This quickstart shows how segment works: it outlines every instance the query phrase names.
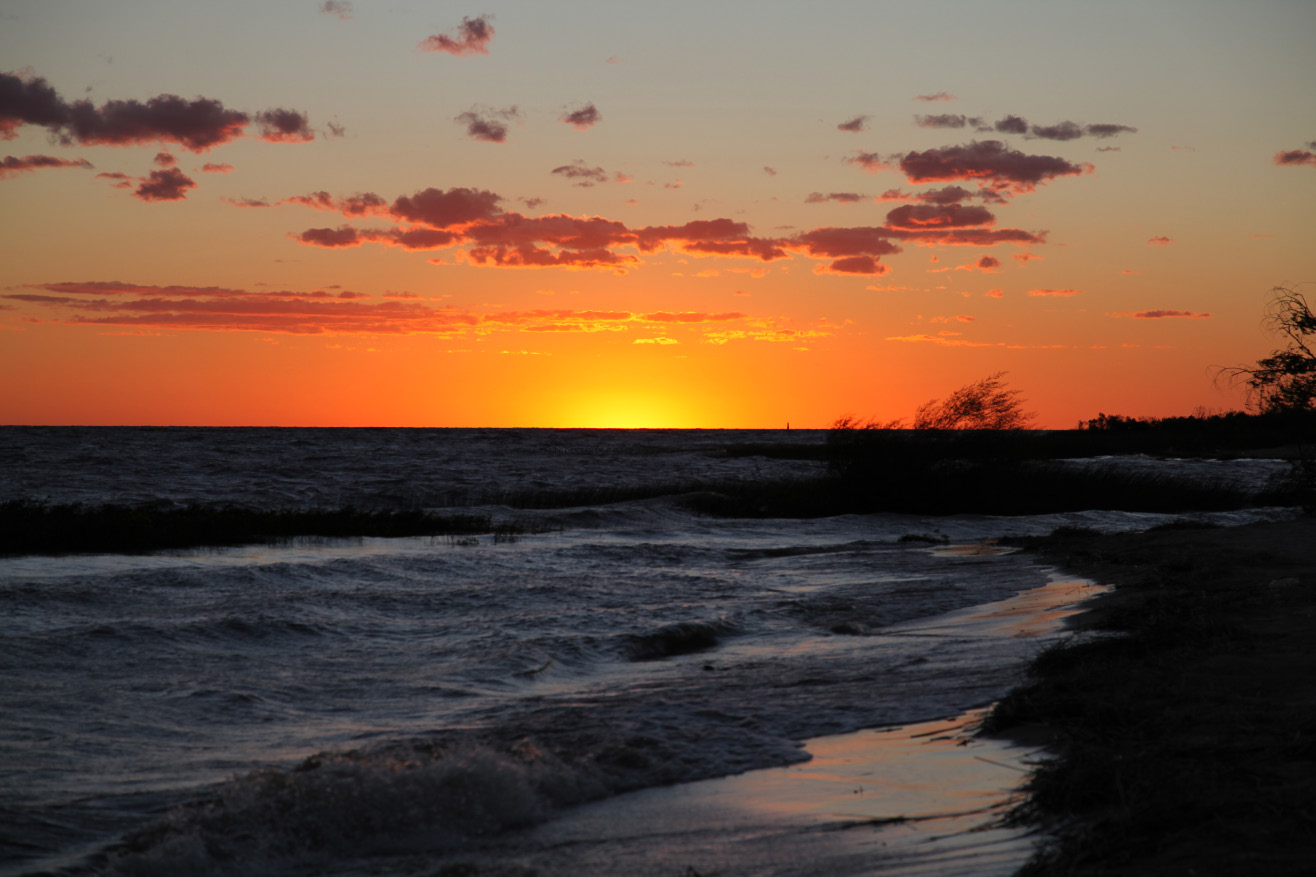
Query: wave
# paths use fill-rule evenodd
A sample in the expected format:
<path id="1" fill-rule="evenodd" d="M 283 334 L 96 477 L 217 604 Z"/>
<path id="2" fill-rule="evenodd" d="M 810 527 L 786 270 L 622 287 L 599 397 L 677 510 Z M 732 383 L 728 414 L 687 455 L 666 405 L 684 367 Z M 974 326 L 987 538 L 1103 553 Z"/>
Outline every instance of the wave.
<path id="1" fill-rule="evenodd" d="M 701 729 L 692 726 L 680 739 L 663 738 L 639 729 L 576 728 L 540 734 L 553 740 L 506 734 L 502 740 L 451 735 L 392 742 L 363 750 L 315 755 L 293 768 L 256 770 L 214 787 L 208 795 L 174 808 L 166 816 L 101 851 L 68 873 L 72 875 L 234 875 L 313 868 L 348 857 L 423 852 L 454 852 L 476 845 L 499 833 L 540 823 L 561 809 L 643 787 L 695 779 L 727 772 L 697 754 L 703 740 Z M 752 766 L 793 763 L 808 757 L 786 741 L 758 740 Z"/>
<path id="2" fill-rule="evenodd" d="M 673 656 L 703 651 L 714 648 L 719 644 L 721 635 L 735 629 L 735 625 L 726 621 L 705 622 L 689 621 L 667 625 L 653 631 L 641 634 L 631 634 L 626 637 L 625 652 L 632 661 L 657 660 Z"/>

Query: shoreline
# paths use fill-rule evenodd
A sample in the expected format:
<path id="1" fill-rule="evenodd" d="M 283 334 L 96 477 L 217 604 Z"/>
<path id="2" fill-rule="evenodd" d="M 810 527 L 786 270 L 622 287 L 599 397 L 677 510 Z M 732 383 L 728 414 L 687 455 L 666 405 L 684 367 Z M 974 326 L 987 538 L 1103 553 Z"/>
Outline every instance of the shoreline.
<path id="1" fill-rule="evenodd" d="M 1031 681 L 1002 700 L 986 722 L 989 733 L 1041 735 L 1056 756 L 1044 760 L 1027 783 L 1027 795 L 1012 815 L 1016 823 L 1040 828 L 1053 837 L 1021 873 L 1086 875 L 1300 873 L 1316 859 L 1316 666 L 1316 517 L 1228 528 L 1170 527 L 1125 534 L 1064 534 L 1020 541 L 1025 550 L 1062 569 L 1113 587 L 1077 619 L 1077 630 L 1117 632 L 1122 635 L 1085 637 L 1046 652 L 1030 668 Z"/>
<path id="2" fill-rule="evenodd" d="M 459 853 L 390 857 L 332 872 L 340 877 L 392 874 L 488 875 L 492 877 L 562 877 L 584 873 L 621 873 L 656 877 L 761 874 L 792 877 L 825 873 L 833 877 L 851 877 L 879 873 L 893 877 L 1010 877 L 1036 850 L 1036 828 L 1010 823 L 1007 818 L 1042 744 L 1023 736 L 980 734 L 991 704 L 967 708 L 957 715 L 873 727 L 800 741 L 810 760 L 697 781 L 651 787 L 564 809 L 544 822 Z M 1048 583 L 1004 599 L 893 625 L 885 635 L 1016 641 L 1032 654 L 1067 635 L 1067 620 L 1084 612 L 1102 587 L 1089 580 L 1052 572 Z M 981 544 L 938 547 L 933 552 L 964 555 L 998 548 Z M 1029 658 L 1021 656 L 1017 671 L 1021 675 Z"/>

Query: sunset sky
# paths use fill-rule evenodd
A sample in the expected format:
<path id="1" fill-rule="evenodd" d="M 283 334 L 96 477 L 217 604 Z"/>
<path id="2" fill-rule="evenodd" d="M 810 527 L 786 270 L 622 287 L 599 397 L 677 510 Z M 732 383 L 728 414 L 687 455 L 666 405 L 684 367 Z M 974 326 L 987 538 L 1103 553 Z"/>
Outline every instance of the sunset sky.
<path id="1" fill-rule="evenodd" d="M 1047 427 L 1065 428 L 1099 413 L 1160 416 L 1242 407 L 1242 395 L 1216 384 L 1212 367 L 1250 362 L 1276 346 L 1260 325 L 1268 289 L 1316 280 L 1316 3 L 1309 0 L 1081 2 L 491 2 L 476 5 L 384 0 L 0 0 L 0 422 L 12 424 L 826 427 L 840 415 L 907 419 L 920 403 L 1000 370 Z"/>

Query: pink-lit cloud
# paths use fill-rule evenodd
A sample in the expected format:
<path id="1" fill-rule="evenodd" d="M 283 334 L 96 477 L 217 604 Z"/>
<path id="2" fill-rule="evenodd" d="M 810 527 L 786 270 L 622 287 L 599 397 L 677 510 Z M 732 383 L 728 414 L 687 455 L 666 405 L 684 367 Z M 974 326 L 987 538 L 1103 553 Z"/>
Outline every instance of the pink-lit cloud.
<path id="1" fill-rule="evenodd" d="M 1029 291 L 1029 295 L 1035 297 L 1069 297 L 1082 294 L 1083 290 L 1063 288 L 1036 288 Z"/>
<path id="2" fill-rule="evenodd" d="M 978 206 L 969 206 L 954 203 L 945 205 L 929 204 L 907 204 L 893 209 L 887 213 L 887 224 L 890 228 L 915 230 L 973 227 L 995 224 L 995 216 L 986 208 Z"/>
<path id="3" fill-rule="evenodd" d="M 387 213 L 387 202 L 375 193 L 360 193 L 344 198 L 337 198 L 322 190 L 307 195 L 291 196 L 277 202 L 278 205 L 293 204 L 331 212 L 337 212 L 349 217 Z"/>
<path id="4" fill-rule="evenodd" d="M 891 166 L 887 160 L 877 153 L 873 152 L 864 152 L 860 151 L 853 156 L 845 159 L 845 163 L 855 164 L 859 166 L 864 170 L 868 172 L 873 173 L 889 169 Z"/>
<path id="5" fill-rule="evenodd" d="M 1146 244 L 1150 246 L 1163 247 L 1169 246 L 1172 242 L 1172 239 L 1166 236 L 1153 236 L 1147 240 Z"/>
<path id="6" fill-rule="evenodd" d="M 923 95 L 916 95 L 914 99 L 923 102 L 952 102 L 958 99 L 955 96 L 944 91 L 935 93 Z"/>
<path id="7" fill-rule="evenodd" d="M 204 173 L 232 173 L 235 169 L 233 165 L 226 163 L 208 163 L 203 164 L 201 171 Z"/>
<path id="8" fill-rule="evenodd" d="M 1316 141 L 1306 144 L 1306 148 L 1279 152 L 1273 157 L 1274 164 L 1281 166 L 1300 166 L 1305 165 L 1316 166 Z"/>
<path id="9" fill-rule="evenodd" d="M 580 131 L 584 131 L 601 121 L 602 115 L 592 102 L 577 109 L 567 112 L 561 117 L 561 121 L 576 128 Z"/>
<path id="10" fill-rule="evenodd" d="M 73 168 L 92 169 L 92 165 L 86 159 L 65 159 L 43 155 L 29 155 L 21 157 L 13 156 L 6 156 L 0 160 L 0 179 L 40 169 L 55 168 Z"/>
<path id="11" fill-rule="evenodd" d="M 146 179 L 142 181 L 134 193 L 135 197 L 147 202 L 184 200 L 188 190 L 195 187 L 196 183 L 175 166 L 162 170 L 152 170 Z"/>
<path id="12" fill-rule="evenodd" d="M 454 36 L 439 34 L 428 37 L 419 44 L 418 48 L 427 52 L 442 52 L 457 56 L 481 54 L 488 55 L 488 46 L 496 33 L 490 22 L 492 16 L 482 15 L 474 18 L 464 17 Z"/>

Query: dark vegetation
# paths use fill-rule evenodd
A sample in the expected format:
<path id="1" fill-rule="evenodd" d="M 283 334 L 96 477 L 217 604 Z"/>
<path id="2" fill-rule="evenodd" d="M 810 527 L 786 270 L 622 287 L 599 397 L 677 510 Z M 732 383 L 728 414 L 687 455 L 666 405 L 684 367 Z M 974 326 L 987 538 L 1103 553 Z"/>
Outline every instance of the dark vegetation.
<path id="1" fill-rule="evenodd" d="M 1316 616 L 1316 519 L 1309 517 L 1290 522 L 1203 531 L 1184 526 L 1113 536 L 1073 531 L 1024 542 L 1025 547 L 1060 565 L 1116 585 L 1082 619 L 1097 635 L 1044 652 L 1030 669 L 1031 681 L 999 702 L 987 721 L 987 731 L 1044 730 L 1052 753 L 1033 773 L 1013 819 L 1046 828 L 1053 839 L 1022 873 L 1034 875 L 1308 874 L 1316 853 L 1316 653 L 1310 646 L 1311 619 Z"/>
<path id="2" fill-rule="evenodd" d="M 131 553 L 153 550 L 263 543 L 268 544 L 286 543 L 301 539 L 336 539 L 375 536 L 382 537 L 440 535 L 467 537 L 487 534 L 500 541 L 528 531 L 524 523 L 494 521 L 489 515 L 465 514 L 436 515 L 422 510 L 367 511 L 350 508 L 331 510 L 263 510 L 234 506 L 193 505 L 176 507 L 54 505 L 22 500 L 0 503 L 0 555 L 104 552 Z"/>
<path id="3" fill-rule="evenodd" d="M 1261 413 L 1316 412 L 1316 317 L 1302 292 L 1297 288 L 1276 287 L 1271 290 L 1265 318 L 1266 327 L 1282 340 L 1283 346 L 1250 366 L 1237 366 L 1220 369 L 1221 373 L 1233 382 L 1245 384 L 1252 402 Z"/>

